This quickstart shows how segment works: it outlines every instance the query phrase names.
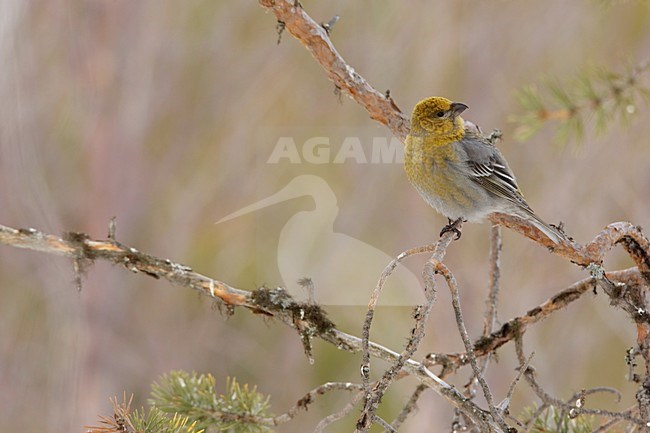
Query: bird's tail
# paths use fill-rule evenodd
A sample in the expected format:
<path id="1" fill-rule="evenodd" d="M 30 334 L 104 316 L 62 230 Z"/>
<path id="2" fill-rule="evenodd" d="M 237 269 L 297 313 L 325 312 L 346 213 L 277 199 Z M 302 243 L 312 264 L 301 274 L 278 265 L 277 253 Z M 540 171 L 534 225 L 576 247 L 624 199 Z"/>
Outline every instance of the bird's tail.
<path id="1" fill-rule="evenodd" d="M 561 240 L 566 240 L 566 236 L 561 231 L 554 227 L 546 223 L 533 213 L 534 214 L 528 214 L 526 219 L 529 221 L 537 228 L 556 244 L 559 244 Z"/>

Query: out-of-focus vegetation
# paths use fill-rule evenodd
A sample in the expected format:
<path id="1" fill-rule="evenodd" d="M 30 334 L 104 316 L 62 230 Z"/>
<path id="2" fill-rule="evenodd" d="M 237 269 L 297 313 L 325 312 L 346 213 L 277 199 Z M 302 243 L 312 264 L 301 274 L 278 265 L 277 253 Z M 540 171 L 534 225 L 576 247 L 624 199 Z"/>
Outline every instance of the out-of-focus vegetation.
<path id="1" fill-rule="evenodd" d="M 176 414 L 186 416 L 193 421 L 197 422 L 197 428 L 227 431 L 235 433 L 260 433 L 271 431 L 269 427 L 256 422 L 256 418 L 268 417 L 269 397 L 257 392 L 256 387 L 251 388 L 247 385 L 241 385 L 234 379 L 228 379 L 224 395 L 218 393 L 214 377 L 210 374 L 206 375 L 179 371 L 173 371 L 168 375 L 164 375 L 159 382 L 154 384 L 150 401 L 151 405 L 172 416 Z"/>
<path id="2" fill-rule="evenodd" d="M 544 433 L 548 432 L 565 433 L 591 433 L 597 425 L 593 417 L 584 415 L 576 417 L 571 417 L 554 407 L 551 406 L 538 413 L 538 408 L 533 407 L 524 409 L 525 414 L 529 419 L 533 419 L 531 427 L 529 431 L 533 433 Z"/>
<path id="3" fill-rule="evenodd" d="M 555 80 L 548 80 L 542 92 L 537 85 L 526 86 L 517 95 L 526 114 L 514 117 L 514 122 L 518 124 L 515 134 L 519 139 L 525 141 L 531 138 L 547 123 L 551 123 L 557 131 L 556 137 L 564 142 L 573 137 L 579 142 L 584 138 L 585 128 L 593 128 L 599 133 L 603 134 L 613 121 L 620 120 L 627 124 L 631 116 L 635 115 L 639 105 L 647 107 L 650 100 L 650 88 L 648 87 L 650 71 L 650 61 L 644 61 L 628 67 L 625 73 L 619 73 L 600 68 L 593 68 L 583 72 L 571 83 L 560 83 Z"/>
<path id="4" fill-rule="evenodd" d="M 116 397 L 111 399 L 113 415 L 109 416 L 100 416 L 99 426 L 88 426 L 86 431 L 89 433 L 111 433 L 129 431 L 141 433 L 202 433 L 206 430 L 197 428 L 198 421 L 190 421 L 189 417 L 176 414 L 169 416 L 159 409 L 154 407 L 147 411 L 143 408 L 137 409 L 132 409 L 133 395 L 128 400 L 125 393 L 121 402 Z"/>
<path id="5" fill-rule="evenodd" d="M 242 289 L 284 284 L 278 256 L 278 243 L 291 238 L 288 249 L 301 258 L 323 249 L 320 235 L 340 234 L 393 256 L 405 249 L 432 241 L 445 221 L 425 205 L 409 185 L 399 163 L 372 163 L 373 142 L 388 136 L 355 102 L 335 96 L 333 86 L 303 47 L 285 33 L 278 47 L 275 20 L 254 2 L 142 0 L 0 1 L 0 53 L 4 66 L 0 86 L 0 223 L 17 227 L 36 227 L 47 232 L 84 231 L 95 237 L 105 237 L 109 218 L 117 216 L 117 238 L 158 256 L 167 256 Z M 650 7 L 648 2 L 617 2 L 606 7 L 596 1 L 473 2 L 469 1 L 417 3 L 302 0 L 310 15 L 324 23 L 337 13 L 341 18 L 331 31 L 334 44 L 351 65 L 381 91 L 387 89 L 404 112 L 424 96 L 443 95 L 470 105 L 465 117 L 489 131 L 496 126 L 505 132 L 500 145 L 533 209 L 548 222 L 564 221 L 567 233 L 584 243 L 608 223 L 622 219 L 650 227 L 650 158 L 648 108 L 640 104 L 626 123 L 613 122 L 601 135 L 586 127 L 579 151 L 568 151 L 552 144 L 557 129 L 551 122 L 524 143 L 514 141 L 515 126 L 507 119 L 523 113 L 516 91 L 550 75 L 569 85 L 589 63 L 617 72 L 631 59 L 642 62 L 650 52 Z M 219 384 L 229 376 L 257 386 L 278 413 L 293 405 L 307 390 L 329 380 L 358 381 L 360 359 L 317 341 L 311 366 L 294 331 L 242 311 L 227 319 L 197 294 L 99 263 L 90 269 L 80 293 L 76 290 L 70 261 L 0 246 L 0 431 L 76 431 L 112 410 L 108 397 L 134 392 L 134 408 L 145 403 L 152 381 L 173 369 L 212 373 Z M 615 314 L 602 295 L 585 298 L 526 333 L 526 347 L 534 351 L 538 379 L 557 395 L 567 397 L 582 387 L 613 386 L 632 396 L 637 386 L 626 381 L 625 349 L 634 344 L 635 332 L 622 313 Z M 586 274 L 520 236 L 505 231 L 499 319 L 523 313 Z M 446 262 L 457 277 L 470 336 L 480 336 L 486 289 L 488 225 L 465 225 L 462 240 L 451 246 Z M 460 351 L 448 294 L 441 290 L 422 351 Z M 218 225 L 214 221 L 279 191 L 302 174 L 321 177 L 329 188 L 296 194 L 290 199 Z M 391 348 L 400 348 L 411 325 L 410 306 L 379 309 L 372 337 Z M 448 428 L 452 409 L 429 392 L 419 401 L 420 413 L 405 424 L 406 431 Z M 332 253 L 319 266 L 345 283 L 344 290 L 369 294 L 373 287 L 354 286 L 360 275 L 378 277 L 383 265 L 352 262 L 345 269 Z M 321 418 L 341 408 L 349 396 L 327 395 L 279 432 L 310 431 Z M 497 397 L 506 394 L 517 364 L 512 347 L 505 346 L 486 377 Z M 327 308 L 340 329 L 359 334 L 366 307 L 359 305 Z M 379 415 L 389 420 L 398 413 L 414 384 L 406 378 L 385 396 Z M 290 137 L 295 143 L 299 161 L 268 162 L 281 137 Z M 335 159 L 352 136 L 361 145 L 368 164 L 354 157 Z M 283 237 L 283 230 L 294 217 L 319 216 L 296 235 Z M 535 399 L 522 383 L 514 394 L 512 413 Z M 312 137 L 326 137 L 316 148 L 329 149 L 330 157 L 313 159 L 306 142 Z M 589 404 L 621 410 L 632 404 L 594 397 Z M 631 264 L 623 254 L 614 254 L 604 263 L 609 270 Z M 348 432 L 354 415 L 331 427 L 331 431 Z M 406 264 L 419 277 L 423 258 Z M 313 276 L 316 297 L 322 280 Z"/>

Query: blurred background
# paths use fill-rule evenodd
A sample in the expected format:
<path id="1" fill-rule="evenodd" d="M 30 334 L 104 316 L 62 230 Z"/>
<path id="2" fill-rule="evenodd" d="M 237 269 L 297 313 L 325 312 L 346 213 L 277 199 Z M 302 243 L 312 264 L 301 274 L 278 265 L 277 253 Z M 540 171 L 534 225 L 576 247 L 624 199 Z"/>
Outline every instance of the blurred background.
<path id="1" fill-rule="evenodd" d="M 445 221 L 424 203 L 407 181 L 397 155 L 382 160 L 372 152 L 391 144 L 391 134 L 346 96 L 340 97 L 307 51 L 286 32 L 277 46 L 276 18 L 253 2 L 141 0 L 23 1 L 1 0 L 0 5 L 0 54 L 3 66 L 0 87 L 0 224 L 52 232 L 79 231 L 104 239 L 111 216 L 117 218 L 117 239 L 147 253 L 177 261 L 241 289 L 285 285 L 305 300 L 293 277 L 313 277 L 316 298 L 323 301 L 340 329 L 360 336 L 367 299 L 386 261 L 405 249 L 433 241 Z M 650 57 L 650 7 L 647 1 L 418 2 L 405 7 L 402 2 L 302 1 L 306 11 L 319 22 L 340 14 L 331 39 L 350 65 L 380 91 L 388 89 L 405 114 L 421 98 L 438 94 L 470 105 L 465 116 L 488 131 L 498 127 L 505 133 L 501 145 L 531 206 L 548 222 L 565 222 L 567 232 L 585 244 L 607 223 L 623 220 L 650 227 L 650 125 L 647 106 L 640 105 L 626 123 L 616 121 L 600 136 L 588 131 L 580 143 L 557 144 L 553 122 L 527 142 L 516 142 L 511 116 L 523 113 L 515 96 L 518 89 L 548 76 L 570 81 L 589 64 L 619 72 Z M 0 245 L 0 431 L 79 431 L 111 412 L 109 397 L 134 393 L 134 406 L 146 405 L 152 381 L 174 368 L 213 374 L 223 388 L 229 375 L 271 396 L 271 411 L 281 414 L 308 390 L 326 381 L 359 381 L 360 356 L 340 352 L 321 341 L 315 343 L 315 364 L 309 365 L 295 331 L 242 310 L 225 319 L 210 301 L 191 291 L 98 262 L 89 270 L 81 291 L 76 291 L 70 260 Z M 636 332 L 622 312 L 610 308 L 604 295 L 589 294 L 526 333 L 526 349 L 536 353 L 533 363 L 547 391 L 564 399 L 583 387 L 614 386 L 627 395 L 617 404 L 611 396 L 588 399 L 588 406 L 622 410 L 632 404 L 636 386 L 626 381 L 625 350 L 634 344 Z M 505 322 L 588 274 L 519 235 L 505 231 L 499 318 Z M 446 262 L 458 279 L 469 333 L 475 338 L 481 334 L 487 287 L 488 223 L 464 226 L 462 240 L 451 245 Z M 399 351 L 412 324 L 410 307 L 417 302 L 423 255 L 407 262 L 397 285 L 387 288 L 371 337 Z M 461 350 L 447 289 L 442 284 L 420 354 Z M 427 391 L 403 431 L 446 430 L 454 413 L 443 399 Z M 323 397 L 278 432 L 312 431 L 318 420 L 342 407 L 351 396 L 334 392 Z M 486 378 L 499 402 L 516 374 L 512 344 L 501 349 Z M 416 384 L 406 378 L 389 390 L 379 415 L 392 420 Z M 513 415 L 536 400 L 523 382 L 514 397 Z M 609 255 L 605 266 L 612 271 L 632 264 L 619 250 Z M 356 412 L 328 431 L 351 432 Z M 257 209 L 216 224 L 233 213 L 257 203 Z M 463 373 L 451 381 L 461 386 L 466 378 Z M 373 373 L 385 366 L 375 361 Z"/>

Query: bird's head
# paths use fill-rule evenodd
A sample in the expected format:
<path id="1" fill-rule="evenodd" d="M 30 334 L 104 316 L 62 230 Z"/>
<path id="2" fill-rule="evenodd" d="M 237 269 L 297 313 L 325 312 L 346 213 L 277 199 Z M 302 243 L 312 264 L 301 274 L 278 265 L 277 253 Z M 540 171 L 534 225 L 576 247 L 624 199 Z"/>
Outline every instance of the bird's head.
<path id="1" fill-rule="evenodd" d="M 455 140 L 462 138 L 464 134 L 464 121 L 459 115 L 469 107 L 465 104 L 451 101 L 443 97 L 430 97 L 419 102 L 414 108 L 411 119 L 411 135 L 425 135 L 432 134 L 444 138 Z"/>

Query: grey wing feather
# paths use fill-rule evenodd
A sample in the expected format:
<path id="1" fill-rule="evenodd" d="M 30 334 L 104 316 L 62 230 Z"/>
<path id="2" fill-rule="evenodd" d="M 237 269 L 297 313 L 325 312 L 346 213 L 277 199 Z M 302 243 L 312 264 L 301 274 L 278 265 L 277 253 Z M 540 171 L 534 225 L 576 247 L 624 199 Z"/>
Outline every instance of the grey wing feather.
<path id="1" fill-rule="evenodd" d="M 496 147 L 485 138 L 477 134 L 469 133 L 458 142 L 467 155 L 467 163 L 470 173 L 471 179 L 482 186 L 488 191 L 495 195 L 505 199 L 519 206 L 532 214 L 532 211 L 522 196 L 513 174 L 504 158 Z"/>
<path id="2" fill-rule="evenodd" d="M 466 164 L 468 176 L 487 191 L 516 205 L 518 209 L 524 212 L 530 217 L 530 221 L 552 241 L 556 243 L 565 238 L 564 234 L 553 227 L 548 225 L 536 216 L 524 199 L 517 185 L 516 180 L 506 161 L 497 148 L 484 136 L 473 131 L 469 131 L 457 144 L 466 156 Z"/>

